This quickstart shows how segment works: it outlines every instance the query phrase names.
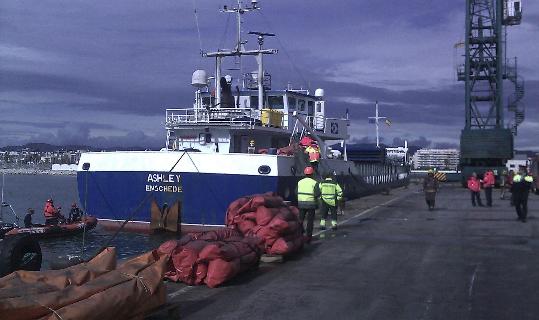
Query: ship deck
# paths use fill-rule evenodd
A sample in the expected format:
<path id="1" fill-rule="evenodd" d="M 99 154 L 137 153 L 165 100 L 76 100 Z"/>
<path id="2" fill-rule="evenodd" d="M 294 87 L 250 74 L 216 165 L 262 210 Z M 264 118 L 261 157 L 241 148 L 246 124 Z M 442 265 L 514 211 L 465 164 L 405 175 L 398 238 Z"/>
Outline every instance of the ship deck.
<path id="1" fill-rule="evenodd" d="M 455 184 L 443 184 L 438 196 L 436 210 L 428 212 L 420 186 L 412 184 L 407 188 L 395 189 L 388 195 L 376 195 L 352 201 L 348 205 L 345 216 L 340 216 L 341 226 L 337 231 L 318 232 L 317 239 L 300 254 L 280 264 L 261 264 L 259 269 L 240 276 L 221 288 L 211 289 L 204 286 L 194 287 L 169 283 L 167 305 L 147 319 L 389 319 L 536 319 L 539 312 L 539 296 L 536 291 L 539 280 L 539 221 L 537 211 L 539 207 L 539 196 L 531 194 L 529 202 L 529 219 L 527 223 L 516 222 L 516 213 L 507 200 L 499 200 L 499 190 L 494 190 L 494 207 L 471 207 L 469 193 Z"/>

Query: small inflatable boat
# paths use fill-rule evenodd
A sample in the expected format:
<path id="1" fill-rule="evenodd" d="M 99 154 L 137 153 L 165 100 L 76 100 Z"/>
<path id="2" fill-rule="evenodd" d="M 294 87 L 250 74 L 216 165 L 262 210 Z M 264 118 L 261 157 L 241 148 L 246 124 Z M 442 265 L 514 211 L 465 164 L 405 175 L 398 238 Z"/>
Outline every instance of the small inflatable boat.
<path id="1" fill-rule="evenodd" d="M 54 225 L 36 225 L 32 227 L 28 228 L 14 228 L 4 234 L 7 237 L 12 235 L 21 234 L 29 234 L 37 238 L 41 239 L 55 237 L 59 237 L 70 236 L 81 233 L 86 229 L 86 232 L 94 228 L 97 224 L 97 218 L 90 216 L 86 216 L 81 221 L 77 222 Z"/>

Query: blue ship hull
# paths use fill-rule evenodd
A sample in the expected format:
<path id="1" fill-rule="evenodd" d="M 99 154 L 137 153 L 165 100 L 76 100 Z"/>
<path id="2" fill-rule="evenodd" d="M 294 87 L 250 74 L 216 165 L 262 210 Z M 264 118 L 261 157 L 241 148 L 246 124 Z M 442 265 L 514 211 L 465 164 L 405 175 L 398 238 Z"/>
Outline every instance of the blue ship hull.
<path id="1" fill-rule="evenodd" d="M 196 226 L 209 227 L 225 225 L 227 206 L 235 200 L 245 196 L 273 191 L 294 204 L 296 199 L 295 189 L 298 181 L 303 177 L 301 164 L 292 157 L 234 154 L 214 155 L 198 153 L 188 154 L 173 152 L 114 152 L 112 153 L 88 153 L 83 155 L 77 176 L 80 201 L 88 214 L 97 217 L 103 226 L 118 227 L 125 219 L 138 225 L 137 230 L 150 229 L 153 208 L 154 224 L 156 220 L 156 208 L 162 212 L 157 212 L 158 219 L 163 218 L 165 203 L 170 209 L 178 204 L 178 222 L 185 226 Z M 337 180 L 344 190 L 345 198 L 351 199 L 408 184 L 407 168 L 382 164 L 361 164 L 338 160 L 325 160 L 319 169 L 319 175 L 331 172 L 338 173 Z"/>
<path id="2" fill-rule="evenodd" d="M 169 175 L 168 173 L 146 172 L 79 172 L 77 177 L 80 200 L 85 206 L 88 213 L 96 216 L 100 219 L 124 220 L 131 216 L 131 221 L 150 222 L 150 206 L 153 199 L 160 207 L 166 203 L 170 206 L 178 200 L 180 204 L 181 223 L 199 225 L 224 225 L 227 207 L 233 201 L 242 196 L 272 191 L 277 192 L 281 189 L 293 188 L 296 180 L 294 177 L 282 177 L 268 176 L 264 177 L 243 175 L 192 173 L 181 173 L 181 181 L 170 181 L 154 183 L 148 181 L 148 175 Z"/>
<path id="3" fill-rule="evenodd" d="M 128 219 L 135 222 L 148 224 L 150 220 L 151 201 L 155 201 L 161 208 L 165 203 L 170 206 L 176 202 L 180 203 L 180 222 L 185 225 L 219 226 L 225 224 L 227 206 L 233 201 L 243 196 L 268 192 L 275 192 L 294 203 L 296 198 L 295 189 L 297 182 L 301 177 L 289 176 L 259 176 L 201 173 L 181 173 L 181 181 L 170 181 L 148 182 L 148 176 L 166 176 L 170 173 L 146 172 L 92 172 L 84 171 L 77 174 L 80 201 L 85 206 L 88 213 L 102 220 L 122 221 Z M 400 180 L 396 179 L 375 185 L 366 183 L 357 176 L 348 175 L 337 177 L 344 189 L 346 198 L 351 199 L 407 184 L 409 179 Z"/>

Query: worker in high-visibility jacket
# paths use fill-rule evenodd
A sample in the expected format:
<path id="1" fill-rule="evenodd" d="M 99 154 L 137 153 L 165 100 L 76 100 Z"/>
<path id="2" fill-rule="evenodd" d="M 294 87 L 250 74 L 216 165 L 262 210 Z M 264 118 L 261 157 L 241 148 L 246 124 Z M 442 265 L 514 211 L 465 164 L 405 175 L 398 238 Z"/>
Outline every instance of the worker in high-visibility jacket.
<path id="1" fill-rule="evenodd" d="M 300 211 L 300 220 L 303 226 L 305 218 L 307 218 L 307 224 L 306 228 L 303 227 L 303 231 L 307 242 L 311 242 L 314 222 L 315 211 L 318 206 L 318 202 L 320 195 L 319 183 L 313 177 L 314 169 L 308 165 L 304 170 L 305 177 L 298 182 L 296 191 L 298 203 L 298 207 Z"/>
<path id="2" fill-rule="evenodd" d="M 328 174 L 323 182 L 320 183 L 321 199 L 321 211 L 322 217 L 320 223 L 320 229 L 326 229 L 326 220 L 328 217 L 328 213 L 331 212 L 331 227 L 333 230 L 337 228 L 337 205 L 343 198 L 343 193 L 342 189 L 338 183 L 334 179 L 332 174 Z"/>
<path id="3" fill-rule="evenodd" d="M 529 193 L 534 181 L 532 176 L 526 173 L 525 169 L 521 169 L 513 178 L 513 182 L 511 190 L 513 196 L 513 200 L 517 214 L 519 220 L 523 222 L 527 222 L 527 216 L 528 210 L 527 206 Z"/>
<path id="4" fill-rule="evenodd" d="M 320 159 L 320 149 L 316 143 L 313 143 L 305 149 L 305 152 L 308 156 L 311 166 L 316 166 L 318 163 Z"/>

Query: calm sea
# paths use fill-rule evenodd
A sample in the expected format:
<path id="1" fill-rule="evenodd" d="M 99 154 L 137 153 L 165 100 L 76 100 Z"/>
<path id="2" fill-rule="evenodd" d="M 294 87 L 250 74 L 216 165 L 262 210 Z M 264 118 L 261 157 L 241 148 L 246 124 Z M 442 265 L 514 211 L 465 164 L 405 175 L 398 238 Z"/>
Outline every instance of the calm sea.
<path id="1" fill-rule="evenodd" d="M 33 219 L 34 223 L 44 223 L 42 212 L 45 202 L 49 198 L 54 199 L 55 206 L 61 206 L 63 215 L 67 215 L 73 202 L 79 203 L 76 176 L 30 175 L 6 175 L 4 177 L 4 201 L 10 204 L 21 219 L 21 225 L 27 208 L 34 208 L 36 212 Z M 80 235 L 64 238 L 48 239 L 40 241 L 44 257 L 43 268 L 48 268 L 50 262 L 59 256 L 72 255 L 80 255 L 84 247 L 85 257 L 91 256 L 99 248 L 114 234 L 104 230 L 98 225 L 96 229 L 89 232 L 84 236 Z M 175 235 L 160 235 L 154 236 L 122 232 L 110 243 L 117 248 L 120 260 L 148 251 L 158 246 L 163 242 L 176 237 Z M 11 222 L 15 219 L 5 207 L 3 211 L 4 221 Z M 2 182 L 2 175 L 0 175 L 0 189 Z"/>

